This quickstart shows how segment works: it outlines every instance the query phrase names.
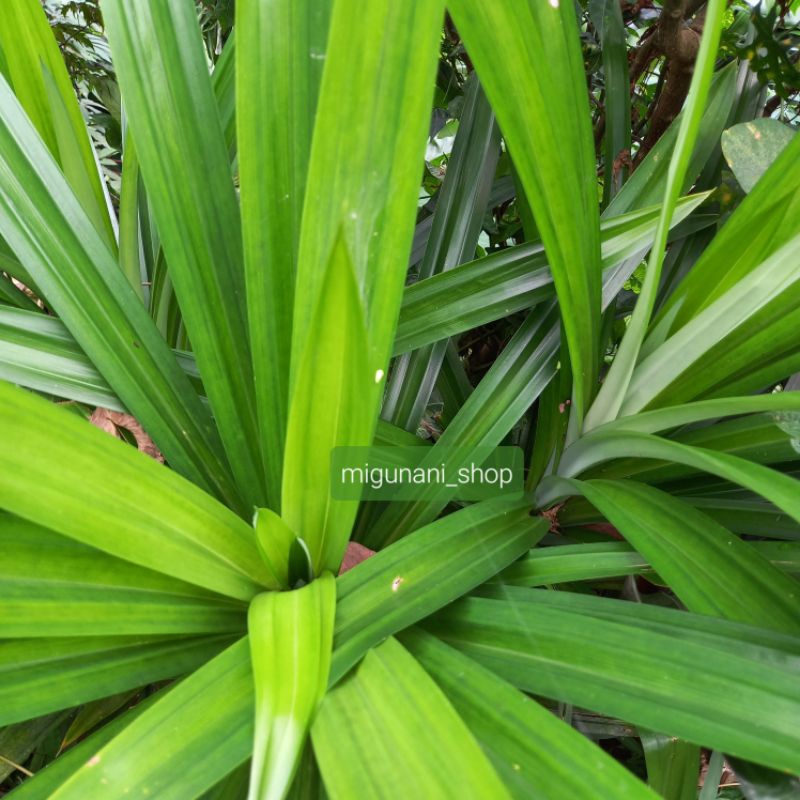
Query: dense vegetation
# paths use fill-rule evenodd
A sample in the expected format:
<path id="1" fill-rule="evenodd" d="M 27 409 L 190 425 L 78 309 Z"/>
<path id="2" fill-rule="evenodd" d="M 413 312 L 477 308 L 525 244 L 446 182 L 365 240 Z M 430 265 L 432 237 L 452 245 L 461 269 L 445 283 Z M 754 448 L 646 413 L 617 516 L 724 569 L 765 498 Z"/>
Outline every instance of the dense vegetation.
<path id="1" fill-rule="evenodd" d="M 800 178 L 798 18 L 788 5 L 689 1 L 476 0 L 237 0 L 6 0 L 0 37 L 0 793 L 16 798 L 445 798 L 791 798 L 800 796 Z M 517 445 L 525 455 L 524 491 L 466 503 L 450 486 L 430 485 L 409 501 L 359 502 L 333 496 L 331 450 L 372 444 L 419 449 L 421 463 L 465 465 L 498 445 Z"/>

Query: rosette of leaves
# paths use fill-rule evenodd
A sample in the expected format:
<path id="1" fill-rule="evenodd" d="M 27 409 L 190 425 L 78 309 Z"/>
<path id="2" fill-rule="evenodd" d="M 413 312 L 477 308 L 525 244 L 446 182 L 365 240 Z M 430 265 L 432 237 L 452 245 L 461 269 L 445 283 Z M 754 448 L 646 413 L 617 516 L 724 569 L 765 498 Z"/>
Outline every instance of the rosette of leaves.
<path id="1" fill-rule="evenodd" d="M 429 797 L 680 798 L 695 791 L 702 747 L 713 750 L 705 781 L 713 789 L 726 753 L 748 785 L 793 790 L 790 774 L 800 769 L 797 454 L 774 416 L 800 412 L 797 392 L 764 392 L 800 369 L 799 137 L 790 142 L 721 226 L 693 187 L 729 125 L 747 120 L 732 65 L 714 72 L 724 2 L 711 0 L 689 95 L 682 113 L 633 174 L 611 190 L 602 217 L 578 22 L 572 3 L 453 1 L 448 7 L 475 72 L 466 82 L 458 130 L 433 214 L 417 222 L 419 193 L 445 9 L 441 2 L 238 0 L 234 30 L 211 74 L 193 0 L 104 0 L 103 13 L 127 121 L 119 210 L 110 205 L 63 61 L 38 0 L 9 0 L 0 34 L 0 377 L 0 736 L 15 798 Z M 414 444 L 466 464 L 477 450 L 499 445 L 513 429 L 526 450 L 527 491 L 463 506 L 446 487 L 429 486 L 415 501 L 371 505 L 332 498 L 329 453 L 336 446 Z M 515 329 L 476 386 L 466 380 L 456 347 L 458 336 L 502 319 Z M 80 412 L 97 407 L 130 415 L 152 439 L 165 464 L 88 424 Z M 487 210 L 508 202 L 510 184 L 523 221 L 512 240 L 475 259 Z M 636 775 L 596 742 L 609 735 L 645 745 L 645 766 Z M 640 290 L 616 327 L 617 297 L 644 256 L 648 258 Z M 445 407 L 433 444 L 412 433 L 433 404 Z M 346 551 L 375 554 L 338 576 Z M 622 333 L 606 366 L 610 330 Z M 405 285 L 410 261 L 419 280 Z"/>

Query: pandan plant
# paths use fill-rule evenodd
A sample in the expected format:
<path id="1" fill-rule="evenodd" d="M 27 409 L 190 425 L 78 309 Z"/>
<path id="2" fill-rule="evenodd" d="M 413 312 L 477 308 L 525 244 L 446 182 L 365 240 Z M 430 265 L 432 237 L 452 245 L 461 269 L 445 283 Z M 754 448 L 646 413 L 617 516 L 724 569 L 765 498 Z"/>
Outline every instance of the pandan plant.
<path id="1" fill-rule="evenodd" d="M 687 99 L 680 115 L 637 166 L 598 178 L 576 7 L 565 0 L 451 0 L 446 8 L 475 68 L 466 83 L 458 130 L 432 217 L 417 211 L 445 8 L 441 0 L 237 0 L 235 30 L 211 71 L 192 0 L 104 0 L 101 8 L 125 111 L 120 202 L 109 198 L 69 79 L 38 0 L 6 0 L 0 34 L 0 453 L 0 741 L 20 745 L 0 754 L 14 768 L 47 735 L 62 743 L 11 792 L 15 800 L 111 798 L 597 798 L 601 800 L 696 797 L 701 754 L 708 760 L 702 798 L 714 798 L 725 758 L 750 797 L 796 797 L 800 756 L 799 486 L 800 395 L 787 380 L 800 366 L 800 135 L 759 114 L 748 70 L 717 54 L 726 3 L 710 0 Z M 331 450 L 373 445 L 428 448 L 423 457 L 467 465 L 479 450 L 519 442 L 525 453 L 525 488 L 471 503 L 435 484 L 402 501 L 362 502 L 333 496 Z M 602 23 L 609 158 L 630 145 L 627 63 L 618 4 L 591 7 Z M 462 333 L 506 319 L 509 339 L 475 386 L 453 344 Z M 498 191 L 520 207 L 524 233 L 487 255 L 476 249 L 487 208 Z M 597 742 L 616 736 L 643 747 L 644 763 L 634 770 Z M 723 166 L 739 178 L 738 199 L 712 194 Z M 425 414 L 433 439 L 415 434 Z M 87 423 L 89 413 L 122 439 Z M 432 397 L 443 409 L 431 423 Z"/>

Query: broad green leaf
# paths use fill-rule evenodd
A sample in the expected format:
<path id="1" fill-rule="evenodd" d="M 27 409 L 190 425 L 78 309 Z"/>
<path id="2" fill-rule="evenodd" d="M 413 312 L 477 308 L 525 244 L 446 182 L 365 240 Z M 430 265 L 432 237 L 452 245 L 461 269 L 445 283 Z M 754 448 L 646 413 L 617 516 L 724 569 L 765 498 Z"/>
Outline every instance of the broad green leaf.
<path id="1" fill-rule="evenodd" d="M 648 561 L 690 611 L 800 634 L 800 584 L 771 564 L 751 546 L 699 511 L 658 489 L 632 481 L 570 481 L 571 486 L 586 497 Z"/>
<path id="2" fill-rule="evenodd" d="M 740 185 L 746 192 L 750 192 L 761 177 L 786 147 L 796 133 L 789 126 L 771 118 L 759 118 L 745 123 L 741 123 L 726 130 L 722 136 L 722 149 L 728 164 Z"/>
<path id="3" fill-rule="evenodd" d="M 706 20 L 680 125 L 668 170 L 662 210 L 650 255 L 644 281 L 635 307 L 611 366 L 594 403 L 587 413 L 585 429 L 589 430 L 619 416 L 655 305 L 670 224 L 690 163 L 710 89 L 726 5 L 724 0 L 710 0 L 706 10 Z"/>
<path id="4" fill-rule="evenodd" d="M 554 296 L 553 280 L 543 246 L 538 240 L 508 248 L 411 284 L 405 289 L 394 346 L 394 353 L 399 354 L 444 337 L 455 335 L 533 306 Z M 638 254 L 649 245 L 655 231 L 660 208 L 653 206 L 601 221 L 601 257 L 606 276 L 623 261 Z M 673 227 L 687 218 L 707 197 L 706 193 L 680 198 L 672 221 Z"/>
<path id="5" fill-rule="evenodd" d="M 678 611 L 570 593 L 500 586 L 494 592 L 497 599 L 473 598 L 451 605 L 424 626 L 444 640 L 524 691 L 567 702 L 780 769 L 796 771 L 800 768 L 800 737 L 796 723 L 800 707 L 800 693 L 796 677 L 800 661 L 800 639 L 718 619 Z"/>
<path id="6" fill-rule="evenodd" d="M 175 677 L 197 668 L 231 642 L 230 636 L 182 637 L 155 637 L 95 636 L 87 637 L 11 640 L 0 642 L 0 726 L 21 721 L 150 683 Z"/>
<path id="7" fill-rule="evenodd" d="M 578 31 L 573 4 L 524 0 L 513 3 L 486 3 L 481 0 L 454 0 L 448 6 L 495 111 L 544 244 L 563 313 L 562 318 L 574 373 L 575 413 L 579 426 L 596 389 L 600 306 L 600 250 L 594 151 Z M 502 38 L 503 46 L 498 49 L 496 36 Z M 560 76 L 558 81 L 551 80 L 554 73 Z"/>
<path id="8" fill-rule="evenodd" d="M 251 505 L 265 505 L 265 481 L 260 453 L 246 317 L 239 211 L 225 141 L 197 24 L 195 4 L 188 0 L 112 0 L 104 5 L 103 14 L 116 70 L 147 191 L 150 208 L 159 232 L 175 291 L 221 437 L 239 487 Z"/>
<path id="9" fill-rule="evenodd" d="M 21 389 L 0 382 L 0 469 L 5 477 L 0 484 L 0 507 L 112 555 L 241 600 L 248 600 L 257 593 L 267 574 L 259 558 L 252 529 L 230 510 L 165 466 L 60 408 Z"/>
<path id="10" fill-rule="evenodd" d="M 530 518 L 530 499 L 499 498 L 475 504 L 428 525 L 374 555 L 340 577 L 337 582 L 337 609 L 335 631 L 335 649 L 331 671 L 331 683 L 336 682 L 367 650 L 390 634 L 409 626 L 491 578 L 537 542 L 546 532 L 548 526 L 542 518 Z"/>
<path id="11" fill-rule="evenodd" d="M 116 558 L 13 516 L 4 514 L 0 518 L 0 551 L 4 554 L 0 564 L 0 638 L 71 636 L 182 634 L 243 632 L 245 628 L 245 605 L 189 584 Z"/>
<path id="12" fill-rule="evenodd" d="M 92 755 L 48 796 L 53 800 L 81 800 L 108 795 L 179 800 L 197 796 L 212 786 L 249 757 L 252 745 L 252 715 L 253 693 L 247 641 L 241 640 L 201 667 L 139 714 L 107 743 L 101 742 Z"/>
<path id="13" fill-rule="evenodd" d="M 438 193 L 431 229 L 424 256 L 418 268 L 418 279 L 423 280 L 445 272 L 474 257 L 500 152 L 500 136 L 493 113 L 477 78 L 473 74 L 465 90 L 464 106 L 442 186 Z M 394 362 L 381 409 L 382 417 L 410 431 L 415 431 L 431 397 L 448 345 L 448 340 L 443 337 L 439 341 L 402 356 Z"/>
<path id="14" fill-rule="evenodd" d="M 588 800 L 655 798 L 654 794 L 627 770 L 569 725 L 496 675 L 419 628 L 403 632 L 399 638 L 436 682 L 479 741 L 482 748 L 515 798 L 584 798 Z"/>
<path id="15" fill-rule="evenodd" d="M 0 234 L 15 252 L 73 336 L 118 395 L 153 438 L 175 469 L 237 508 L 242 507 L 210 417 L 122 273 L 115 258 L 94 227 L 6 83 L 0 75 Z"/>
<path id="16" fill-rule="evenodd" d="M 367 421 L 375 402 L 380 376 L 370 372 L 367 334 L 364 311 L 350 255 L 344 239 L 339 237 L 328 261 L 327 272 L 291 397 L 285 456 L 281 508 L 288 527 L 307 544 L 314 573 L 339 568 L 359 502 L 337 500 L 330 497 L 331 453 L 334 447 L 368 445 L 372 437 L 371 427 Z"/>
<path id="17" fill-rule="evenodd" d="M 279 512 L 282 460 L 288 414 L 288 396 L 292 319 L 297 253 L 314 116 L 325 55 L 331 0 L 240 0 L 236 8 L 236 72 L 238 156 L 247 305 L 252 351 L 256 402 L 270 505 Z"/>
<path id="18" fill-rule="evenodd" d="M 383 377 L 387 366 L 406 270 L 404 259 L 411 241 L 421 163 L 443 6 L 441 0 L 399 6 L 386 0 L 377 0 L 366 7 L 355 0 L 339 0 L 334 7 L 313 139 L 299 249 L 292 342 L 290 404 L 281 510 L 292 530 L 309 545 L 314 569 L 337 571 L 355 517 L 355 503 L 327 501 L 330 447 L 365 444 L 372 440 Z M 321 411 L 316 420 L 309 412 L 315 402 Z M 343 308 L 328 292 L 346 298 Z M 333 352 L 349 342 L 356 350 Z M 320 377 L 314 373 L 319 366 L 326 368 Z M 334 366 L 346 362 L 347 372 Z M 325 352 L 333 361 L 320 360 Z"/>
<path id="19" fill-rule="evenodd" d="M 326 689 L 330 670 L 336 600 L 336 583 L 331 573 L 325 573 L 308 585 L 293 591 L 263 593 L 253 600 L 248 611 L 248 628 L 255 689 L 255 728 L 249 800 L 281 800 L 289 789 L 298 766 L 309 728 Z"/>
<path id="20" fill-rule="evenodd" d="M 384 0 L 364 4 L 356 0 L 336 0 L 332 14 L 308 172 L 298 259 L 292 343 L 291 385 L 295 386 L 326 277 L 329 258 L 338 237 L 343 236 L 352 259 L 356 282 L 364 305 L 369 347 L 368 365 L 371 374 L 386 370 L 406 271 L 405 257 L 411 245 L 436 62 L 444 4 L 441 0 L 424 0 L 409 5 Z"/>
<path id="21" fill-rule="evenodd" d="M 0 32 L 0 43 L 6 64 L 8 79 L 17 97 L 54 158 L 58 162 L 83 209 L 106 244 L 112 250 L 116 249 L 116 222 L 110 200 L 102 180 L 98 162 L 67 70 L 43 8 L 38 0 L 10 0 L 4 8 L 4 23 Z"/>
<path id="22" fill-rule="evenodd" d="M 395 639 L 391 638 L 369 652 L 354 673 L 325 696 L 312 729 L 312 741 L 330 800 L 348 800 L 355 797 L 394 798 L 400 793 L 412 797 L 506 798 L 510 795 L 470 732 L 437 685 L 414 658 Z"/>

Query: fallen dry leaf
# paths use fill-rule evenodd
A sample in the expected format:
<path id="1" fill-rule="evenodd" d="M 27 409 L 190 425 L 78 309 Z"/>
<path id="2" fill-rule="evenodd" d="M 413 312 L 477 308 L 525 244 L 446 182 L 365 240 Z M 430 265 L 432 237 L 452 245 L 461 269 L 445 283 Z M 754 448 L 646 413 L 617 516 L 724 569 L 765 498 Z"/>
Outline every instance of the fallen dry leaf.
<path id="1" fill-rule="evenodd" d="M 144 430 L 141 425 L 132 415 L 97 407 L 90 418 L 90 423 L 116 438 L 122 438 L 119 429 L 127 430 L 135 439 L 138 450 L 153 458 L 159 462 L 164 464 L 164 458 L 153 441 Z"/>
<path id="2" fill-rule="evenodd" d="M 356 542 L 351 541 L 348 544 L 339 573 L 340 575 L 353 568 L 363 561 L 375 554 L 374 551 Z"/>

